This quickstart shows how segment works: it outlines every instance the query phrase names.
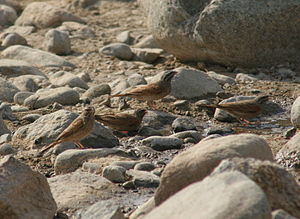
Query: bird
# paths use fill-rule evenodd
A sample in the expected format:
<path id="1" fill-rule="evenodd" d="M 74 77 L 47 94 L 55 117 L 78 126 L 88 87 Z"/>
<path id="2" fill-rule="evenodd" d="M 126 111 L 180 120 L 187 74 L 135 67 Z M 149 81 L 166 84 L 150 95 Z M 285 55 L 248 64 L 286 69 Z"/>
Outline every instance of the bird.
<path id="1" fill-rule="evenodd" d="M 171 93 L 171 81 L 174 76 L 179 72 L 173 70 L 165 72 L 161 79 L 157 82 L 151 83 L 146 85 L 142 85 L 138 87 L 134 88 L 123 94 L 118 94 L 110 96 L 113 97 L 126 97 L 124 96 L 132 97 L 139 100 L 146 101 L 147 101 L 147 105 L 153 108 L 156 108 L 154 102 L 152 101 L 156 100 L 161 99 Z"/>
<path id="2" fill-rule="evenodd" d="M 261 105 L 267 101 L 268 101 L 269 97 L 268 95 L 261 95 L 263 96 L 258 96 L 252 99 L 233 102 L 222 103 L 214 104 L 203 104 L 199 106 L 203 107 L 214 108 L 218 108 L 226 111 L 235 117 L 249 123 L 248 119 L 254 118 L 255 117 L 259 115 L 262 111 L 262 107 Z"/>
<path id="3" fill-rule="evenodd" d="M 126 133 L 132 131 L 137 131 L 139 128 L 141 123 L 144 116 L 147 112 L 145 109 L 136 109 L 133 114 L 126 113 L 110 114 L 101 114 L 103 115 L 97 114 L 95 116 L 95 120 L 115 130 Z"/>
<path id="4" fill-rule="evenodd" d="M 95 116 L 94 118 L 95 111 L 94 107 L 90 106 L 86 108 L 85 108 L 81 114 L 60 134 L 53 143 L 50 144 L 42 149 L 39 153 L 40 154 L 44 153 L 46 151 L 50 148 L 58 144 L 65 142 L 73 142 L 80 148 L 84 148 L 84 147 L 80 142 L 80 140 L 91 133 L 94 127 L 95 121 Z"/>

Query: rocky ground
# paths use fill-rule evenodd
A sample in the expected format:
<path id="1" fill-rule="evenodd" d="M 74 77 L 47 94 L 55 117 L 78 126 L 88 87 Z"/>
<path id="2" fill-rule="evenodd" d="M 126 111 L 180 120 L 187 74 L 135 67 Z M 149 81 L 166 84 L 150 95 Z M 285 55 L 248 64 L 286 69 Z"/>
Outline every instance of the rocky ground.
<path id="1" fill-rule="evenodd" d="M 38 70 L 50 80 L 37 78 L 30 82 L 26 79 L 15 80 L 14 72 L 18 76 L 27 74 L 17 72 L 11 63 L 0 63 L 0 73 L 3 79 L 11 82 L 17 89 L 10 92 L 24 92 L 18 99 L 21 104 L 16 103 L 16 97 L 8 98 L 9 94 L 0 95 L 2 102 L 9 102 L 13 112 L 4 111 L 4 115 L 13 115 L 15 119 L 3 119 L 13 138 L 1 136 L 1 155 L 14 153 L 16 158 L 47 177 L 59 211 L 57 218 L 62 218 L 67 215 L 79 218 L 88 218 L 94 211 L 90 206 L 96 202 L 96 209 L 109 209 L 121 218 L 121 213 L 127 216 L 153 196 L 160 182 L 160 175 L 167 164 L 177 155 L 192 148 L 200 139 L 213 134 L 227 135 L 245 133 L 257 134 L 265 139 L 278 163 L 286 168 L 299 165 L 297 156 L 293 161 L 277 155 L 291 137 L 287 132 L 293 127 L 290 121 L 292 104 L 300 94 L 300 69 L 285 63 L 268 69 L 258 68 L 247 69 L 238 67 L 230 67 L 193 62 L 189 63 L 181 62 L 172 55 L 160 50 L 146 52 L 149 58 L 149 53 L 154 53 L 155 58 L 149 62 L 137 52 L 127 60 L 115 54 L 111 56 L 101 48 L 116 42 L 125 42 L 132 48 L 140 43 L 151 34 L 147 31 L 145 14 L 136 1 L 100 1 L 85 8 L 80 4 L 88 1 L 51 1 L 47 3 L 64 9 L 86 22 L 74 27 L 59 24 L 60 28 L 69 32 L 71 50 L 59 56 L 74 65 L 64 64 L 50 65 L 44 60 L 35 62 L 39 57 L 33 57 L 20 58 L 17 51 L 8 51 L 11 47 L 4 45 L 6 32 L 14 32 L 12 27 L 2 26 L 2 49 L 0 59 L 20 59 L 28 62 L 30 67 L 37 66 Z M 190 74 L 191 79 L 196 74 L 208 75 L 210 79 L 218 89 L 213 91 L 203 83 L 195 86 L 192 91 L 188 91 L 189 79 L 182 79 L 187 81 L 185 85 L 176 84 L 172 95 L 157 102 L 158 111 L 149 111 L 143 122 L 143 126 L 153 128 L 145 131 L 145 136 L 115 136 L 107 129 L 99 124 L 92 140 L 88 139 L 85 144 L 93 148 L 84 152 L 65 149 L 75 149 L 73 144 L 62 145 L 41 157 L 35 157 L 36 151 L 56 137 L 63 127 L 74 119 L 77 115 L 58 110 L 64 109 L 78 114 L 89 103 L 95 107 L 97 113 L 122 111 L 140 108 L 149 108 L 146 104 L 132 99 L 127 101 L 128 107 L 122 106 L 117 98 L 112 99 L 110 106 L 103 104 L 109 93 L 118 93 L 129 87 L 131 82 L 135 85 L 144 83 L 164 71 L 176 68 L 183 69 L 181 74 Z M 204 100 L 215 103 L 233 96 L 253 96 L 267 93 L 270 98 L 261 117 L 254 119 L 252 124 L 246 126 L 236 121 L 224 122 L 211 112 L 199 107 L 199 101 Z M 44 51 L 51 50 L 46 44 L 50 39 L 46 35 L 52 27 L 34 25 L 34 30 L 22 35 L 30 47 Z M 37 89 L 64 87 L 67 85 L 74 88 L 60 91 L 65 95 L 71 95 L 60 104 L 54 103 L 59 101 L 51 101 L 45 106 L 37 101 L 42 96 L 28 100 L 30 95 L 37 95 Z M 85 91 L 99 84 L 109 84 L 108 91 L 103 91 L 100 95 L 88 96 Z M 155 140 L 143 140 L 158 133 L 174 139 L 163 139 L 157 147 L 152 145 Z M 74 87 L 71 79 L 62 85 L 62 76 L 67 78 L 67 72 L 79 77 Z M 184 138 L 173 134 L 176 128 L 191 131 Z M 299 184 L 300 174 L 293 167 L 290 171 Z M 186 89 L 191 98 L 180 98 L 180 91 Z M 18 1 L 23 8 L 35 0 Z M 51 115 L 39 123 L 33 123 L 36 119 L 47 115 Z M 187 119 L 174 124 L 173 119 L 182 117 Z M 0 81 L 0 87 L 4 89 L 8 86 Z M 112 165 L 112 162 L 125 162 L 121 165 Z M 208 72 L 214 72 L 225 77 L 216 76 Z M 12 161 L 8 161 L 9 165 L 19 165 Z M 109 147 L 103 151 L 98 149 L 100 141 L 100 148 Z M 102 179 L 98 181 L 99 174 L 106 177 Z M 5 73 L 6 68 L 11 69 L 11 73 Z M 272 160 L 267 153 L 265 160 Z M 130 31 L 130 37 L 123 32 Z M 51 90 L 46 96 L 53 95 Z M 113 202 L 104 202 L 104 200 L 113 200 Z M 199 95 L 195 94 L 199 89 Z M 24 119 L 24 115 L 30 118 Z M 201 86 L 205 87 L 203 92 Z"/>

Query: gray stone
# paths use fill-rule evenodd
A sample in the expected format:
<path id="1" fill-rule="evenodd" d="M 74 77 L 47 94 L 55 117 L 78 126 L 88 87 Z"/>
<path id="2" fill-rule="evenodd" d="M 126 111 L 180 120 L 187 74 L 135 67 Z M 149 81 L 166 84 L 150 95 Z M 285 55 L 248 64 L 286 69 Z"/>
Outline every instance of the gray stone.
<path id="1" fill-rule="evenodd" d="M 154 219 L 173 218 L 182 219 L 191 218 L 193 219 L 200 218 L 221 219 L 219 218 L 254 219 L 271 219 L 271 211 L 266 197 L 263 191 L 251 180 L 243 174 L 237 171 L 225 173 L 207 177 L 203 181 L 195 183 L 180 191 L 171 197 L 144 217 L 144 219 Z"/>
<path id="2" fill-rule="evenodd" d="M 48 31 L 45 36 L 45 41 L 46 39 L 45 46 L 47 51 L 54 53 L 58 55 L 67 55 L 71 53 L 71 44 L 69 36 L 67 32 L 61 31 L 54 29 L 52 29 Z"/>
<path id="3" fill-rule="evenodd" d="M 5 35 L 10 34 L 8 33 L 12 33 L 14 32 L 19 34 L 23 36 L 25 36 L 29 35 L 35 31 L 36 31 L 36 27 L 32 26 L 21 26 L 13 25 L 15 26 L 11 26 L 5 29 L 6 30 L 2 33 L 0 38 L 4 38 L 1 36 Z"/>
<path id="4" fill-rule="evenodd" d="M 38 68 L 34 67 L 27 62 L 26 61 L 10 59 L 0 59 L 0 74 L 10 78 L 13 77 L 15 77 L 23 75 L 38 75 L 43 77 L 46 78 L 45 74 L 41 72 Z"/>
<path id="5" fill-rule="evenodd" d="M 292 79 L 296 76 L 297 76 L 296 72 L 292 71 L 291 69 L 285 68 L 280 68 L 277 70 L 277 74 L 280 80 L 281 79 Z"/>
<path id="6" fill-rule="evenodd" d="M 133 53 L 131 49 L 128 45 L 121 43 L 114 43 L 105 46 L 100 49 L 99 52 L 105 55 L 112 56 L 116 57 L 123 60 L 131 60 L 133 56 Z"/>
<path id="7" fill-rule="evenodd" d="M 277 209 L 279 210 L 276 210 L 272 212 L 272 219 L 297 219 L 297 218 L 292 216 L 283 210 L 281 209 Z"/>
<path id="8" fill-rule="evenodd" d="M 15 21 L 17 18 L 17 14 L 15 10 L 13 8 L 6 5 L 0 5 L 0 26 L 8 26 L 13 25 Z"/>
<path id="9" fill-rule="evenodd" d="M 22 9 L 22 7 L 18 1 L 12 0 L 0 0 L 0 4 L 2 5 L 6 5 L 11 7 L 15 9 L 15 11 L 20 12 Z"/>
<path id="10" fill-rule="evenodd" d="M 0 100 L 2 101 L 13 102 L 14 95 L 18 92 L 19 92 L 18 88 L 16 87 L 11 83 L 4 79 L 0 77 L 0 91 L 1 89 L 0 96 Z"/>
<path id="11" fill-rule="evenodd" d="M 52 219 L 56 213 L 57 207 L 55 202 L 52 196 L 49 186 L 45 177 L 41 173 L 33 171 L 26 165 L 20 162 L 12 156 L 7 156 L 1 160 L 0 165 L 1 173 L 2 177 L 0 179 L 1 188 L 0 195 L 0 207 L 1 205 L 0 214 L 0 218 L 30 218 L 34 219 L 43 218 Z"/>
<path id="12" fill-rule="evenodd" d="M 121 183 L 125 182 L 125 175 L 126 169 L 120 166 L 117 166 L 114 165 L 110 166 L 106 166 L 104 169 L 103 167 L 102 176 L 115 183 Z"/>
<path id="13" fill-rule="evenodd" d="M 119 191 L 119 188 L 112 183 L 108 180 L 98 175 L 80 171 L 77 171 L 72 173 L 61 175 L 55 176 L 48 179 L 49 184 L 54 198 L 57 204 L 59 212 L 68 209 L 72 211 L 85 208 L 90 206 L 95 203 L 101 200 L 107 200 L 113 198 L 113 193 L 110 191 Z"/>
<path id="14" fill-rule="evenodd" d="M 25 61 L 32 65 L 40 67 L 60 67 L 64 66 L 71 67 L 76 67 L 71 63 L 67 61 L 63 58 L 51 53 L 43 51 L 38 49 L 34 49 L 26 46 L 16 45 L 7 48 L 3 51 L 2 52 L 3 57 L 5 58 L 19 60 Z"/>
<path id="15" fill-rule="evenodd" d="M 217 72 L 210 71 L 205 73 L 209 74 L 207 75 L 217 81 L 220 85 L 223 85 L 227 83 L 230 84 L 235 84 L 235 79 L 234 79 L 231 77 L 216 73 Z"/>
<path id="16" fill-rule="evenodd" d="M 136 164 L 134 168 L 134 170 L 147 171 L 153 171 L 151 170 L 155 169 L 155 165 L 153 163 L 149 162 L 139 162 L 141 163 Z"/>
<path id="17" fill-rule="evenodd" d="M 29 122 L 33 122 L 40 118 L 42 116 L 39 114 L 28 114 L 24 116 L 20 119 L 28 121 Z"/>
<path id="18" fill-rule="evenodd" d="M 133 182 L 136 187 L 143 187 L 147 188 L 158 187 L 160 181 L 159 177 L 151 173 L 145 171 L 133 170 L 130 170 L 126 171 L 126 174 L 133 177 Z"/>
<path id="19" fill-rule="evenodd" d="M 176 156 L 164 169 L 161 179 L 161 183 L 155 194 L 155 203 L 158 205 L 177 192 L 190 184 L 201 180 L 211 173 L 216 166 L 224 159 L 234 157 L 250 157 L 263 160 L 273 160 L 272 152 L 269 146 L 265 140 L 257 135 L 249 134 L 242 134 L 238 135 L 232 135 L 199 142 L 199 143 Z"/>
<path id="20" fill-rule="evenodd" d="M 35 26 L 39 28 L 44 28 L 55 27 L 61 25 L 63 22 L 68 21 L 72 21 L 80 23 L 84 23 L 84 21 L 80 18 L 65 11 L 61 9 L 51 5 L 45 2 L 33 2 L 29 4 L 28 4 L 22 13 L 18 18 L 15 23 L 16 25 L 23 26 Z"/>
<path id="21" fill-rule="evenodd" d="M 173 137 L 181 139 L 190 138 L 192 138 L 197 142 L 195 143 L 199 142 L 202 138 L 202 134 L 200 132 L 193 130 L 187 130 L 189 131 L 178 132 L 174 134 L 170 135 L 170 137 Z"/>
<path id="22" fill-rule="evenodd" d="M 214 135 L 216 134 L 221 135 L 225 135 L 234 134 L 234 130 L 230 127 L 218 126 L 214 126 L 210 127 L 204 130 L 204 136 Z"/>
<path id="23" fill-rule="evenodd" d="M 144 38 L 139 42 L 134 45 L 135 48 L 160 48 L 160 47 L 157 43 L 155 39 L 154 39 L 152 35 L 148 35 L 150 36 L 147 36 Z"/>
<path id="24" fill-rule="evenodd" d="M 9 104 L 4 102 L 5 103 L 1 103 L 0 105 L 0 109 L 1 109 L 3 114 L 2 115 L 3 119 L 13 121 L 17 120 L 15 116 L 16 115 L 13 115 L 12 105 Z"/>
<path id="25" fill-rule="evenodd" d="M 300 133 L 298 133 L 295 135 L 282 147 L 281 148 L 276 155 L 275 160 L 283 166 L 287 168 L 294 168 L 298 169 L 300 165 Z"/>
<path id="26" fill-rule="evenodd" d="M 39 87 L 33 78 L 27 75 L 23 75 L 25 76 L 20 76 L 13 78 L 11 78 L 11 82 L 21 91 L 33 92 L 37 91 Z M 45 80 L 47 79 L 45 78 L 44 78 Z M 39 75 L 38 77 L 40 77 Z"/>
<path id="27" fill-rule="evenodd" d="M 2 45 L 3 48 L 6 48 L 13 45 L 26 45 L 24 46 L 28 45 L 26 39 L 22 36 L 17 33 L 11 33 L 7 34 L 3 40 L 1 45 Z"/>
<path id="28" fill-rule="evenodd" d="M 300 198 L 298 194 L 300 193 L 300 187 L 297 183 L 293 176 L 287 171 L 274 162 L 257 160 L 252 158 L 231 158 L 233 159 L 223 160 L 215 169 L 212 174 L 218 174 L 230 171 L 240 171 L 256 183 L 263 190 L 266 195 L 269 204 L 271 209 L 282 209 L 286 211 L 292 215 L 298 218 L 300 217 Z"/>
<path id="29" fill-rule="evenodd" d="M 138 134 L 141 136 L 147 137 L 154 136 L 160 136 L 164 135 L 162 133 L 162 131 L 146 126 L 142 126 L 138 131 Z"/>
<path id="30" fill-rule="evenodd" d="M 103 200 L 103 201 L 96 202 L 96 203 L 87 208 L 83 210 L 79 213 L 78 219 L 86 219 L 84 218 L 93 219 L 125 219 L 124 215 L 122 213 L 120 208 L 117 204 L 112 201 Z"/>
<path id="31" fill-rule="evenodd" d="M 12 139 L 11 134 L 9 133 L 7 133 L 0 136 L 0 144 L 7 143 L 11 141 Z"/>
<path id="32" fill-rule="evenodd" d="M 64 86 L 68 86 L 72 88 L 75 87 L 84 88 L 82 89 L 87 89 L 89 88 L 86 82 L 81 79 L 75 75 L 71 73 L 63 71 L 60 71 L 50 76 L 50 81 L 53 85 L 61 87 Z"/>
<path id="33" fill-rule="evenodd" d="M 150 147 L 155 150 L 160 151 L 168 150 L 173 149 L 180 149 L 183 143 L 183 142 L 181 139 L 173 137 L 163 136 L 152 136 L 142 140 L 142 144 Z"/>
<path id="34" fill-rule="evenodd" d="M 0 147 L 0 155 L 3 156 L 16 153 L 16 149 L 13 148 L 11 144 L 7 143 L 3 143 L 5 144 L 1 144 Z"/>
<path id="35" fill-rule="evenodd" d="M 77 73 L 77 77 L 78 77 L 84 81 L 87 82 L 91 82 L 92 81 L 89 74 L 86 72 L 82 72 L 78 74 Z"/>
<path id="36" fill-rule="evenodd" d="M 134 74 L 133 74 L 129 76 L 127 80 L 129 85 L 132 87 L 133 86 L 141 85 L 146 84 L 147 84 L 147 82 L 144 77 L 145 76 L 143 76 L 140 74 L 136 74 L 138 73 Z"/>
<path id="37" fill-rule="evenodd" d="M 127 80 L 121 79 L 116 79 L 116 80 L 109 84 L 112 90 L 111 93 L 113 95 L 118 94 L 124 91 L 128 88 L 130 87 L 130 86 Z"/>
<path id="38" fill-rule="evenodd" d="M 96 149 L 74 150 L 67 150 L 62 153 L 58 155 L 55 161 L 54 166 L 56 174 L 63 174 L 73 172 L 80 167 L 81 167 L 84 162 L 88 160 L 97 158 L 106 157 L 110 155 L 125 157 L 129 156 L 123 151 L 119 149 L 109 148 L 103 148 L 101 149 Z"/>
<path id="39" fill-rule="evenodd" d="M 146 10 L 148 28 L 161 47 L 168 52 L 185 61 L 211 62 L 221 64 L 227 66 L 244 66 L 248 67 L 267 66 L 272 66 L 282 63 L 293 63 L 297 64 L 300 56 L 299 50 L 295 49 L 299 43 L 299 39 L 298 35 L 300 28 L 297 21 L 300 9 L 298 0 L 286 1 L 278 0 L 274 1 L 271 5 L 267 3 L 257 4 L 253 1 L 249 2 L 244 0 L 224 1 L 184 1 L 180 0 L 171 2 L 167 1 L 154 0 L 139 0 Z M 227 31 L 229 30 L 239 30 L 237 31 Z M 275 19 L 268 19 L 271 17 Z"/>
<path id="40" fill-rule="evenodd" d="M 152 63 L 156 61 L 160 56 L 163 52 L 163 50 L 162 49 L 154 48 L 132 48 L 132 51 L 134 54 L 133 60 L 138 61 L 149 63 L 151 64 Z"/>
<path id="41" fill-rule="evenodd" d="M 120 34 L 118 34 L 116 38 L 118 42 L 126 44 L 131 44 L 134 39 L 133 38 L 130 33 L 130 31 L 125 31 L 121 32 Z"/>
<path id="42" fill-rule="evenodd" d="M 299 128 L 300 126 L 300 97 L 297 97 L 297 98 L 294 102 L 291 109 L 291 121 L 294 127 Z"/>
<path id="43" fill-rule="evenodd" d="M 29 110 L 29 108 L 24 106 L 16 105 L 14 105 L 10 108 L 12 108 L 13 112 L 28 112 Z"/>
<path id="44" fill-rule="evenodd" d="M 111 93 L 111 89 L 109 85 L 107 84 L 101 84 L 99 85 L 95 85 L 90 87 L 83 95 L 84 96 L 90 99 L 91 101 L 94 98 L 99 97 L 106 94 L 110 94 Z"/>
<path id="45" fill-rule="evenodd" d="M 253 75 L 249 74 L 239 73 L 236 75 L 235 81 L 240 82 L 253 82 L 259 80 L 258 78 Z"/>
<path id="46" fill-rule="evenodd" d="M 111 163 L 111 166 L 119 166 L 125 168 L 127 170 L 135 168 L 133 167 L 139 162 L 135 161 L 113 161 L 115 162 Z"/>
<path id="47" fill-rule="evenodd" d="M 26 98 L 27 98 L 34 94 L 33 92 L 21 91 L 22 92 L 17 92 L 14 96 L 14 102 L 20 105 L 23 105 Z"/>
<path id="48" fill-rule="evenodd" d="M 172 124 L 172 128 L 175 133 L 189 130 L 197 130 L 195 125 L 191 118 L 185 117 L 179 117 L 175 119 Z"/>
<path id="49" fill-rule="evenodd" d="M 79 102 L 79 93 L 74 90 L 70 88 L 66 87 L 60 87 L 58 88 L 37 90 L 39 91 L 24 100 L 24 105 L 32 109 L 35 109 L 47 106 L 56 102 L 63 105 L 74 105 Z"/>
<path id="50" fill-rule="evenodd" d="M 73 38 L 83 39 L 81 40 L 93 38 L 96 36 L 94 31 L 87 25 L 82 24 L 77 22 L 73 22 L 69 21 L 70 22 L 63 22 L 63 24 L 59 27 L 55 29 L 57 29 L 63 31 L 68 32 L 70 36 L 70 38 L 75 39 Z"/>
<path id="51" fill-rule="evenodd" d="M 169 113 L 160 111 L 156 111 L 148 110 L 144 117 L 143 116 L 142 126 L 148 126 L 154 129 L 160 130 L 167 126 L 168 127 L 170 127 L 172 123 L 176 118 L 175 116 Z"/>
<path id="52" fill-rule="evenodd" d="M 185 99 L 200 98 L 205 97 L 208 95 L 215 95 L 217 92 L 222 90 L 222 89 L 216 81 L 203 72 L 195 69 L 179 68 L 178 68 L 174 70 L 180 73 L 178 74 L 173 78 L 171 83 L 172 87 L 171 95 L 179 99 Z M 161 74 L 156 75 L 153 80 L 158 79 L 163 75 Z"/>

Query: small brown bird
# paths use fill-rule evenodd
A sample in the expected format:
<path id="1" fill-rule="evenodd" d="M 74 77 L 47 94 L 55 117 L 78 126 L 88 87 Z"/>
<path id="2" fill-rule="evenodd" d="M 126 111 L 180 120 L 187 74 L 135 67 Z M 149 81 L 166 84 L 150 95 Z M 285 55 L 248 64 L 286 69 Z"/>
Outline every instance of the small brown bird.
<path id="1" fill-rule="evenodd" d="M 137 109 L 139 110 L 135 110 L 134 114 L 123 113 L 115 114 L 111 114 L 95 115 L 95 119 L 99 122 L 109 127 L 118 131 L 124 132 L 133 131 L 137 131 L 141 123 L 144 116 L 147 112 L 146 110 L 142 109 Z"/>
<path id="2" fill-rule="evenodd" d="M 171 91 L 171 81 L 175 74 L 179 73 L 175 71 L 167 71 L 158 82 L 153 83 L 146 85 L 142 85 L 138 87 L 134 88 L 123 94 L 112 95 L 111 97 L 120 97 L 127 96 L 132 97 L 139 100 L 146 101 L 147 101 L 148 106 L 155 108 L 155 105 L 153 101 L 156 100 L 160 99 L 168 95 Z"/>
<path id="3" fill-rule="evenodd" d="M 214 104 L 204 104 L 200 106 L 211 108 L 218 108 L 226 111 L 238 119 L 242 119 L 243 121 L 250 122 L 246 120 L 249 119 L 253 118 L 257 116 L 261 113 L 262 109 L 262 108 L 261 104 L 266 103 L 264 102 L 268 101 L 269 96 L 265 95 L 263 96 L 259 96 L 253 99 L 248 100 L 244 100 L 233 102 Z"/>
<path id="4" fill-rule="evenodd" d="M 39 152 L 41 154 L 57 144 L 65 142 L 73 142 L 80 148 L 84 148 L 84 147 L 80 142 L 81 139 L 90 134 L 93 129 L 95 121 L 94 115 L 95 111 L 94 107 L 90 106 L 86 108 L 85 108 L 81 115 L 76 118 L 56 139 L 55 141 L 44 148 Z"/>

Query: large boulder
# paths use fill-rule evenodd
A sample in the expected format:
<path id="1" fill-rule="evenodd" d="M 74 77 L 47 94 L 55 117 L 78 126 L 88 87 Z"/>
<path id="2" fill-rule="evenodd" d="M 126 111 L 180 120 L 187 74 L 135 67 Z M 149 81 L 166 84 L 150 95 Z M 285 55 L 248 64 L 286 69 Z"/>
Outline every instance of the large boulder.
<path id="1" fill-rule="evenodd" d="M 20 162 L 11 156 L 7 156 L 0 161 L 0 169 L 1 173 L 0 182 L 1 187 L 0 194 L 0 218 L 14 219 L 17 218 L 28 218 L 37 219 L 39 218 L 52 219 L 56 212 L 57 207 L 52 195 L 46 178 L 41 173 L 32 171 L 28 166 Z"/>
<path id="2" fill-rule="evenodd" d="M 0 100 L 2 101 L 13 102 L 14 98 L 14 95 L 20 90 L 11 83 L 4 79 L 0 77 Z"/>
<path id="3" fill-rule="evenodd" d="M 243 174 L 237 171 L 233 172 L 225 173 L 207 177 L 201 182 L 194 183 L 176 194 L 145 216 L 144 219 L 162 219 L 166 218 L 183 219 L 189 218 L 192 219 L 204 218 L 215 219 L 225 218 L 238 219 L 271 219 L 271 213 L 267 198 L 262 190 L 251 180 Z"/>
<path id="4" fill-rule="evenodd" d="M 163 49 L 186 61 L 204 61 L 218 63 L 226 65 L 253 66 L 271 66 L 279 63 L 292 62 L 298 63 L 300 55 L 299 45 L 300 41 L 299 35 L 300 25 L 298 18 L 300 11 L 300 2 L 297 0 L 281 1 L 283 0 L 265 1 L 260 2 L 245 0 L 233 0 L 229 1 L 211 0 L 203 0 L 199 1 L 193 0 L 176 0 L 172 1 L 150 0 L 140 0 L 141 4 L 145 7 L 148 17 L 148 26 L 154 37 Z"/>
<path id="5" fill-rule="evenodd" d="M 65 21 L 72 21 L 81 23 L 85 22 L 80 18 L 61 9 L 44 2 L 33 2 L 28 5 L 27 6 L 19 17 L 16 21 L 16 25 L 25 26 L 33 26 L 41 28 L 56 27 L 60 25 Z"/>
<path id="6" fill-rule="evenodd" d="M 169 197 L 190 184 L 197 181 L 201 180 L 212 172 L 215 167 L 224 159 L 234 157 L 250 157 L 263 160 L 273 160 L 273 156 L 270 148 L 265 140 L 257 135 L 249 134 L 242 134 L 238 135 L 232 135 L 203 141 L 176 156 L 166 167 L 163 172 L 161 179 L 161 183 L 155 194 L 155 201 L 156 205 L 159 205 Z"/>

